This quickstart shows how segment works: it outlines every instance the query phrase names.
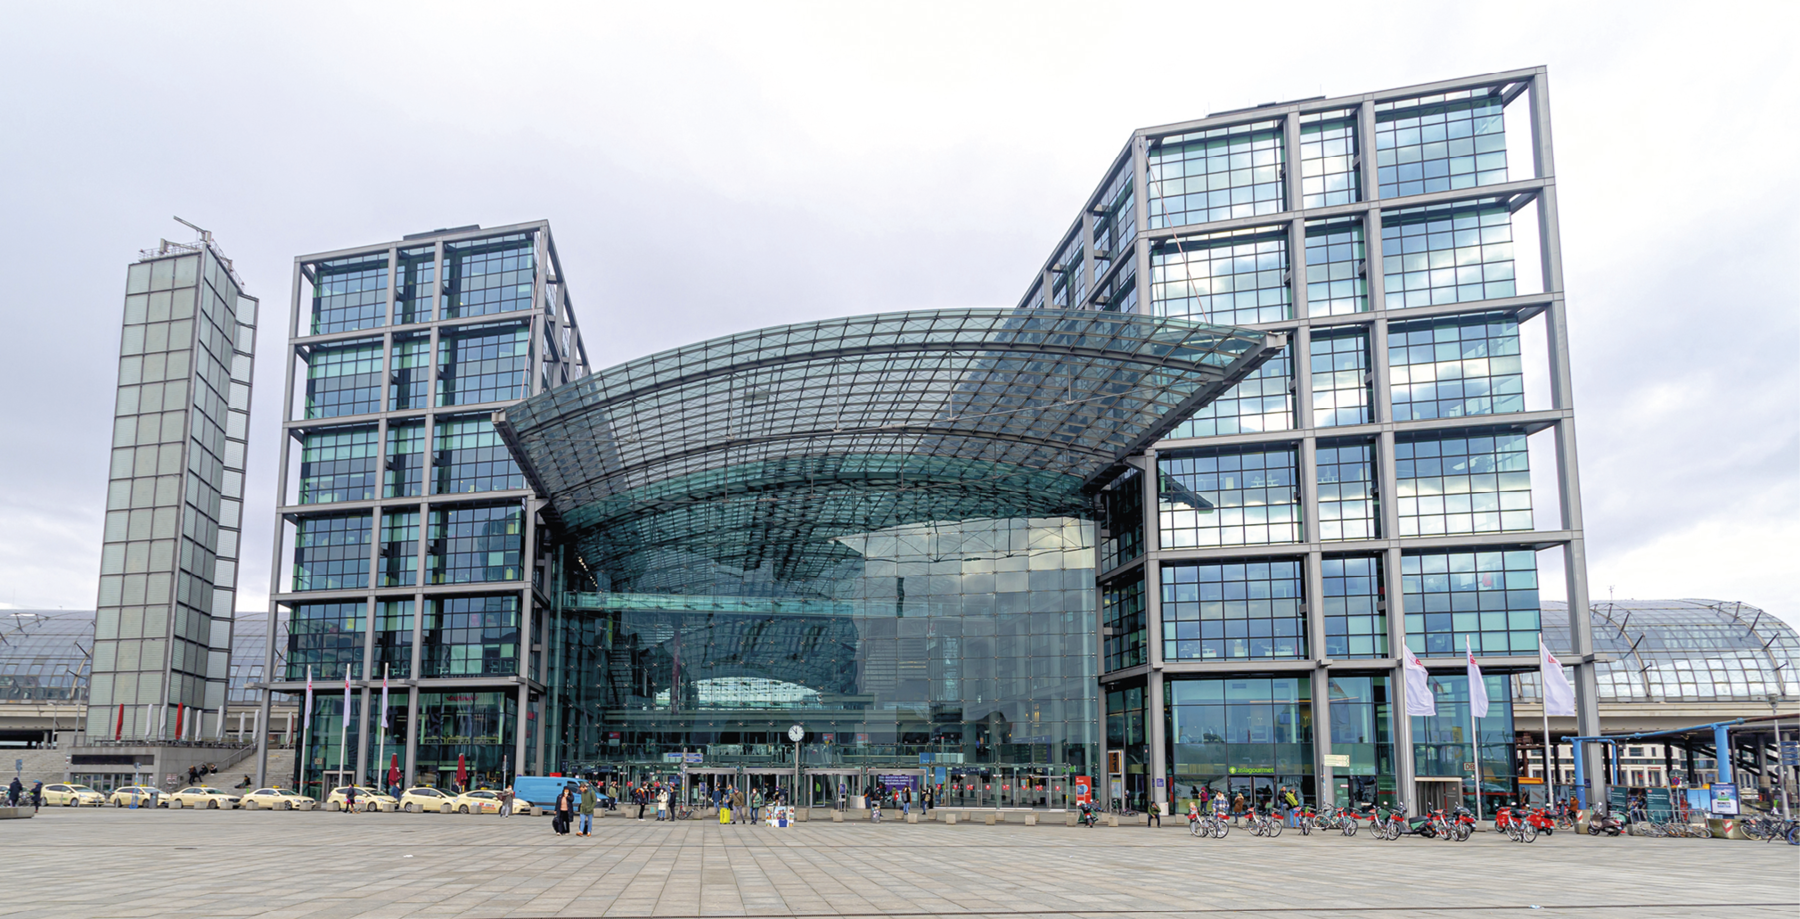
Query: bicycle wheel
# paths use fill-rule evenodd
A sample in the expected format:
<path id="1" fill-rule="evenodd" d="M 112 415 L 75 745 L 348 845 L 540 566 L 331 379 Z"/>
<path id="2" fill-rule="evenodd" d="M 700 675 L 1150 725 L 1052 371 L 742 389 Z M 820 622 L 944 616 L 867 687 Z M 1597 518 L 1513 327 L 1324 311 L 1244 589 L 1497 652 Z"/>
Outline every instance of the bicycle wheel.
<path id="1" fill-rule="evenodd" d="M 1268 837 L 1273 838 L 1278 837 L 1281 833 L 1284 825 L 1283 821 L 1277 818 L 1270 817 L 1268 821 Z"/>
<path id="2" fill-rule="evenodd" d="M 1190 830 L 1190 835 L 1199 838 L 1204 838 L 1206 834 L 1202 832 L 1202 828 L 1198 822 L 1190 822 L 1189 826 Z"/>
<path id="3" fill-rule="evenodd" d="M 1355 836 L 1359 827 L 1353 819 L 1345 823 L 1342 828 L 1342 835 L 1349 837 Z"/>
<path id="4" fill-rule="evenodd" d="M 1534 842 L 1538 834 L 1537 828 L 1529 823 L 1525 823 L 1521 825 L 1520 831 L 1524 842 L 1529 843 Z"/>
<path id="5" fill-rule="evenodd" d="M 1213 823 L 1211 830 L 1213 838 L 1218 839 L 1225 838 L 1229 831 L 1229 826 L 1225 821 L 1219 820 Z"/>
<path id="6" fill-rule="evenodd" d="M 1310 820 L 1302 819 L 1298 827 L 1304 836 L 1309 836 L 1312 829 L 1312 824 Z"/>

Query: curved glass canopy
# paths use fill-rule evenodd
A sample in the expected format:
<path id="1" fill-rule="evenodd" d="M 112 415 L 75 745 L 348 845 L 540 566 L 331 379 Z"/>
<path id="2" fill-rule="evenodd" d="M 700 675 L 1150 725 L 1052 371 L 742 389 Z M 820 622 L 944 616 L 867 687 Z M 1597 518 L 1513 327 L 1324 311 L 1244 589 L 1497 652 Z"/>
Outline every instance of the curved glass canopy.
<path id="1" fill-rule="evenodd" d="M 722 578 L 734 596 L 769 594 L 753 585 L 812 579 L 853 553 L 836 539 L 907 523 L 1001 517 L 1091 516 L 1092 494 L 1125 469 L 1125 461 L 1248 374 L 1284 344 L 1279 335 L 1164 318 L 1081 310 L 959 309 L 879 314 L 768 328 L 690 345 L 606 369 L 497 413 L 494 420 L 537 492 L 546 497 L 589 568 L 603 573 L 614 589 L 703 594 Z M 669 566 L 681 567 L 680 583 L 648 583 Z"/>

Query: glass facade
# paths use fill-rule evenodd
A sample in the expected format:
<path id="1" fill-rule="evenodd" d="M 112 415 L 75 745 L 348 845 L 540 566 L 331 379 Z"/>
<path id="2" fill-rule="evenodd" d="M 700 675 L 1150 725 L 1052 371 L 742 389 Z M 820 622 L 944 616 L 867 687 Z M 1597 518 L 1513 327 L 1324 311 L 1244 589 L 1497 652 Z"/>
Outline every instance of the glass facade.
<path id="1" fill-rule="evenodd" d="M 1209 546 L 1258 545 L 1299 541 L 1302 530 L 1297 451 L 1290 446 L 1271 449 L 1232 448 L 1173 451 L 1159 456 L 1161 539 L 1162 548 Z"/>
<path id="2" fill-rule="evenodd" d="M 1287 237 L 1285 228 L 1270 231 L 1238 232 L 1175 240 L 1152 251 L 1151 259 L 1153 304 L 1157 315 L 1188 318 L 1202 322 L 1239 325 L 1282 321 L 1292 316 L 1292 297 L 1288 282 Z"/>
<path id="3" fill-rule="evenodd" d="M 1232 802 L 1241 794 L 1246 804 L 1267 809 L 1283 789 L 1292 789 L 1309 801 L 1315 799 L 1311 681 L 1307 676 L 1243 676 L 1219 678 L 1170 678 L 1164 683 L 1168 724 L 1166 756 L 1169 764 L 1170 799 L 1177 813 L 1186 811 L 1189 800 L 1208 798 L 1220 791 Z"/>
<path id="4" fill-rule="evenodd" d="M 1466 638 L 1477 654 L 1536 654 L 1539 625 L 1536 559 L 1533 551 L 1524 549 L 1503 551 L 1409 552 L 1401 557 L 1408 646 L 1420 657 L 1463 654 Z"/>
<path id="5" fill-rule="evenodd" d="M 1200 661 L 1304 658 L 1307 653 L 1300 563 L 1288 560 L 1166 565 L 1162 568 L 1162 616 L 1163 660 L 1168 661 Z"/>

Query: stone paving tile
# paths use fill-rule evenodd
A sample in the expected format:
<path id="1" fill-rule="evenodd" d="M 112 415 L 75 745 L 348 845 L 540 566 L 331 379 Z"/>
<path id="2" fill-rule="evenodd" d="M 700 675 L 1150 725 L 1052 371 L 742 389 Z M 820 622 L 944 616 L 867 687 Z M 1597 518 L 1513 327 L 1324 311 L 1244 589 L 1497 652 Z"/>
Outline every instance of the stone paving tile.
<path id="1" fill-rule="evenodd" d="M 545 819 L 464 816 L 58 810 L 0 825 L 0 860 L 10 876 L 35 879 L 0 894 L 0 919 L 159 919 L 510 919 L 514 917 L 910 917 L 947 915 L 967 919 L 1114 919 L 1127 915 L 1179 919 L 1481 913 L 1609 919 L 1628 916 L 1800 917 L 1800 849 L 1749 842 L 1553 836 L 1523 846 L 1486 832 L 1465 843 L 1288 835 L 1269 841 L 1236 831 L 1225 840 L 1194 840 L 1177 825 L 1168 829 L 808 823 L 791 829 L 602 819 L 593 838 L 553 837 Z"/>

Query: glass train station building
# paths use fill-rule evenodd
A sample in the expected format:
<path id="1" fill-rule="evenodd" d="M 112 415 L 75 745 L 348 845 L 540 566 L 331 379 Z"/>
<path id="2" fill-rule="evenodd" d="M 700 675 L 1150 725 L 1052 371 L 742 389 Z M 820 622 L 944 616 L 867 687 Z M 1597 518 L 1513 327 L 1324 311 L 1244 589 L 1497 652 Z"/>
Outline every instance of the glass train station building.
<path id="1" fill-rule="evenodd" d="M 1573 608 L 1588 608 L 1546 72 L 1538 68 L 1345 97 L 1272 104 L 1134 132 L 1013 307 L 843 318 L 729 335 L 604 369 L 590 368 L 548 224 L 453 230 L 296 259 L 268 687 L 292 699 L 312 676 L 317 700 L 301 759 L 315 779 L 338 768 L 373 777 L 395 758 L 411 781 L 564 771 L 666 776 L 674 762 L 787 787 L 821 804 L 874 778 L 932 784 L 946 803 L 1062 807 L 1078 774 L 1140 805 L 1216 788 L 1261 799 L 1285 784 L 1316 800 L 1431 799 L 1455 794 L 1478 759 L 1486 788 L 1513 793 L 1513 675 L 1536 667 L 1541 584 L 1555 578 Z M 1580 733 L 1598 730 L 1591 621 L 1573 616 L 1558 637 L 1581 697 Z M 1436 670 L 1437 718 L 1397 716 L 1398 655 L 1405 644 Z M 1481 659 L 1494 707 L 1470 737 L 1464 647 Z"/>

